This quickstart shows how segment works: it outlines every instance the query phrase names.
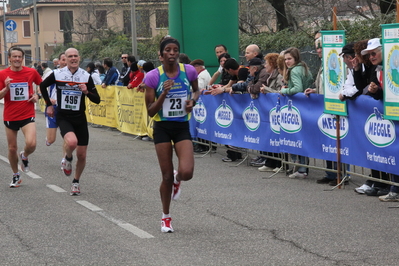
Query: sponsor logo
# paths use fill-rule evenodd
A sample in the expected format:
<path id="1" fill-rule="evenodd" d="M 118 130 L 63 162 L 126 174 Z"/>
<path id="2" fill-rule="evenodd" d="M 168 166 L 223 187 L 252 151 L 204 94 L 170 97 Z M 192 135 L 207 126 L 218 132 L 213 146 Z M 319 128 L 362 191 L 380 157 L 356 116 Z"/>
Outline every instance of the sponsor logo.
<path id="1" fill-rule="evenodd" d="M 336 116 L 331 114 L 322 114 L 319 118 L 317 123 L 318 123 L 319 130 L 325 135 L 330 138 L 333 139 L 337 139 L 336 132 L 337 131 L 336 126 Z M 348 134 L 349 130 L 349 126 L 348 119 L 345 117 L 340 116 L 339 123 L 340 121 L 340 139 L 343 139 Z"/>
<path id="2" fill-rule="evenodd" d="M 193 115 L 195 120 L 201 124 L 205 122 L 207 115 L 207 111 L 201 97 L 199 99 L 196 105 L 194 106 L 193 111 Z"/>
<path id="3" fill-rule="evenodd" d="M 292 104 L 292 100 L 289 100 L 287 104 L 280 109 L 280 124 L 281 130 L 282 130 L 288 133 L 295 133 L 300 131 L 302 127 L 302 121 L 300 113 L 298 109 Z"/>
<path id="4" fill-rule="evenodd" d="M 221 105 L 216 109 L 215 114 L 215 120 L 217 124 L 221 127 L 225 128 L 229 127 L 232 123 L 234 118 L 234 115 L 231 107 L 228 105 L 227 104 L 225 100 L 223 100 Z"/>
<path id="5" fill-rule="evenodd" d="M 343 77 L 342 60 L 337 51 L 338 50 L 332 49 L 328 54 L 327 56 L 326 63 L 327 64 L 325 69 L 326 69 L 327 84 L 328 88 L 331 92 L 336 93 L 340 90 L 342 86 L 344 81 Z"/>
<path id="6" fill-rule="evenodd" d="M 391 49 L 388 54 L 388 59 L 387 70 L 386 72 L 387 74 L 386 78 L 387 82 L 387 87 L 394 95 L 398 96 L 399 94 L 399 47 L 398 45 L 394 45 Z"/>
<path id="7" fill-rule="evenodd" d="M 253 101 L 251 101 L 250 105 L 243 111 L 242 116 L 245 124 L 247 128 L 251 131 L 255 131 L 259 128 L 260 124 L 260 115 L 258 110 L 254 105 Z"/>
<path id="8" fill-rule="evenodd" d="M 383 114 L 374 106 L 374 113 L 370 115 L 366 121 L 364 128 L 365 134 L 368 139 L 374 146 L 382 148 L 382 147 L 386 147 L 390 145 L 394 142 L 396 138 L 395 129 L 395 125 L 391 120 L 387 120 L 383 119 Z"/>
<path id="9" fill-rule="evenodd" d="M 277 134 L 280 134 L 280 106 L 280 100 L 279 97 L 276 106 L 272 108 L 269 112 L 270 127 L 273 132 Z"/>

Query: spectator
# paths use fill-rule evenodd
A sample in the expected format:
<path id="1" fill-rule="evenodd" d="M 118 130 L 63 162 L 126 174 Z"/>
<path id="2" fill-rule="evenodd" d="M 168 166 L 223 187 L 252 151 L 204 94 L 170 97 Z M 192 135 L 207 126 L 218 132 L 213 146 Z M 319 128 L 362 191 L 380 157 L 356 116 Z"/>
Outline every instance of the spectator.
<path id="1" fill-rule="evenodd" d="M 200 90 L 200 91 L 205 90 L 206 90 L 207 85 L 209 82 L 211 78 L 211 77 L 208 71 L 205 67 L 204 65 L 204 61 L 200 59 L 198 59 L 191 61 L 191 63 L 190 63 L 196 70 L 198 74 L 198 86 Z"/>
<path id="2" fill-rule="evenodd" d="M 223 74 L 223 65 L 221 64 L 220 55 L 228 53 L 227 48 L 225 45 L 221 44 L 217 45 L 216 45 L 214 50 L 219 63 L 219 67 L 218 69 L 213 75 L 208 85 L 210 85 L 214 84 L 219 77 L 219 76 Z M 227 84 L 222 84 L 224 85 L 228 84 L 226 83 Z M 227 57 L 230 58 L 230 54 L 229 57 Z M 226 58 L 224 61 L 227 59 L 227 58 Z"/>
<path id="3" fill-rule="evenodd" d="M 146 62 L 145 60 L 139 60 L 137 63 L 138 68 L 143 74 L 144 72 L 143 67 Z"/>
<path id="4" fill-rule="evenodd" d="M 42 77 L 43 79 L 49 75 L 52 71 L 48 66 L 48 64 L 44 62 L 42 64 L 41 62 L 42 73 Z"/>
<path id="5" fill-rule="evenodd" d="M 98 62 L 96 63 L 95 64 L 96 72 L 97 70 L 100 77 L 102 83 L 103 82 L 105 78 L 106 74 L 105 76 L 105 70 L 103 66 L 104 65 L 100 65 L 102 64 Z"/>
<path id="6" fill-rule="evenodd" d="M 54 68 L 52 69 L 57 69 L 59 66 L 59 59 L 58 58 L 54 58 L 53 60 L 53 64 Z"/>
<path id="7" fill-rule="evenodd" d="M 41 77 L 43 74 L 43 70 L 40 62 L 38 62 L 35 66 L 37 71 Z"/>
<path id="8" fill-rule="evenodd" d="M 93 83 L 96 85 L 101 85 L 101 80 L 100 76 L 95 70 L 95 64 L 92 62 L 90 62 L 86 67 L 86 71 L 90 74 L 93 80 Z"/>
<path id="9" fill-rule="evenodd" d="M 263 56 L 258 45 L 254 44 L 250 44 L 252 45 L 248 45 L 245 50 L 245 57 L 247 62 L 248 62 L 252 59 L 256 57 L 257 58 L 259 58 L 263 63 Z"/>
<path id="10" fill-rule="evenodd" d="M 147 73 L 155 68 L 152 62 L 147 62 L 143 64 L 143 69 L 145 75 Z"/>
<path id="11" fill-rule="evenodd" d="M 130 68 L 127 63 L 128 54 L 122 54 L 121 57 L 121 61 L 122 59 L 123 66 L 120 73 L 119 81 L 118 85 L 123 86 L 127 86 L 129 82 L 129 76 Z M 136 61 L 135 58 L 134 61 Z"/>
<path id="12" fill-rule="evenodd" d="M 138 63 L 135 61 L 132 60 L 136 59 L 132 56 L 130 57 L 129 55 L 128 60 L 128 65 L 130 65 L 129 84 L 128 82 L 127 88 L 130 89 L 137 88 L 142 82 L 144 77 L 144 73 L 141 71 L 139 69 Z"/>
<path id="13" fill-rule="evenodd" d="M 306 88 L 309 88 L 313 81 L 312 75 L 305 62 L 301 61 L 300 56 L 300 51 L 296 48 L 288 48 L 284 53 L 285 62 L 287 70 L 284 78 L 287 82 L 288 85 L 281 90 L 281 95 L 292 95 L 299 92 L 304 92 Z M 308 168 L 303 166 L 299 166 L 297 171 L 293 171 L 293 173 L 288 177 L 293 178 L 306 178 L 308 174 Z M 291 158 L 293 162 L 299 163 L 305 165 L 309 163 L 308 157 L 297 155 L 291 154 Z"/>
<path id="14" fill-rule="evenodd" d="M 252 99 L 257 99 L 260 92 L 260 88 L 261 88 L 263 84 L 267 83 L 267 79 L 269 78 L 270 74 L 270 73 L 266 71 L 265 67 L 263 66 L 262 61 L 258 58 L 254 58 L 249 61 L 249 76 L 252 78 L 248 82 L 247 90 L 250 94 Z"/>
<path id="15" fill-rule="evenodd" d="M 102 84 L 102 87 L 105 88 L 110 85 L 116 85 L 119 79 L 120 74 L 118 70 L 113 66 L 113 62 L 112 59 L 107 57 L 108 58 L 104 58 L 103 65 L 106 72 L 106 74 Z"/>
<path id="16" fill-rule="evenodd" d="M 283 85 L 283 76 L 279 73 L 278 68 L 277 61 L 280 55 L 276 53 L 269 53 L 264 57 L 265 63 L 265 71 L 269 74 L 265 82 L 263 82 L 260 88 L 260 93 L 278 93 Z M 259 156 L 252 162 L 263 161 L 264 165 L 257 169 L 261 172 L 276 172 L 280 169 L 281 165 L 281 160 L 274 159 L 268 158 L 264 160 L 259 159 L 265 157 Z M 264 152 L 260 153 L 270 156 L 279 157 L 278 153 Z M 253 163 L 252 165 L 257 165 Z"/>
<path id="17" fill-rule="evenodd" d="M 368 55 L 372 66 L 369 72 L 368 71 L 369 76 L 365 79 L 370 82 L 368 86 L 366 86 L 367 89 L 366 94 L 372 97 L 377 100 L 381 100 L 383 96 L 382 77 L 383 77 L 382 66 L 383 61 L 382 54 L 382 48 L 379 37 L 378 38 L 370 39 L 367 43 L 367 47 L 360 52 L 363 57 Z M 389 185 L 384 183 L 367 180 L 363 185 L 355 189 L 356 192 L 360 194 L 365 194 L 369 196 L 382 196 L 386 195 L 390 193 Z M 375 178 L 379 178 L 385 180 L 389 180 L 389 175 L 388 173 L 371 169 L 371 176 Z M 359 69 L 356 74 L 355 82 L 356 84 L 360 83 L 364 85 L 359 79 Z"/>
<path id="18" fill-rule="evenodd" d="M 190 64 L 191 60 L 188 56 L 187 54 L 181 53 L 180 54 L 178 59 L 179 63 L 188 64 Z"/>

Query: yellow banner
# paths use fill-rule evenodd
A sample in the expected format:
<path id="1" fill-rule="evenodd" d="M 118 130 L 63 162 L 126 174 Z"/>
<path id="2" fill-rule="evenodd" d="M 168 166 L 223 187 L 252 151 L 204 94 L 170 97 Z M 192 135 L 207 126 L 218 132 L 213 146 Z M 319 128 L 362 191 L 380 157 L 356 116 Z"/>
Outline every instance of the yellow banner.
<path id="1" fill-rule="evenodd" d="M 86 114 L 88 122 L 100 125 L 116 128 L 117 124 L 115 117 L 114 107 L 115 101 L 115 86 L 107 86 L 106 88 L 102 88 L 101 85 L 95 85 L 102 101 L 98 104 L 93 103 L 89 100 L 86 101 Z"/>
<path id="2" fill-rule="evenodd" d="M 118 130 L 127 133 L 140 136 L 147 135 L 147 114 L 144 97 L 144 93 L 138 92 L 134 89 L 127 89 L 126 87 L 116 86 L 115 103 L 115 109 L 114 111 L 117 117 L 118 125 Z"/>

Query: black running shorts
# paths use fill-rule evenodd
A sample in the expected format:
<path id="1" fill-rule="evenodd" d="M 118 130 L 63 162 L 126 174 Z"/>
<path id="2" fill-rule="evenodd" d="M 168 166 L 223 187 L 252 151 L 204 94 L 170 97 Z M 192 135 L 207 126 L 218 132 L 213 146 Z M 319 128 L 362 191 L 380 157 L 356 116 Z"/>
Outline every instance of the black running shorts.
<path id="1" fill-rule="evenodd" d="M 56 119 L 57 124 L 60 129 L 61 136 L 63 137 L 69 132 L 74 132 L 77 138 L 78 142 L 78 146 L 87 146 L 89 141 L 89 134 L 88 130 L 87 121 L 85 114 L 81 114 L 74 116 L 60 114 L 58 111 Z"/>
<path id="2" fill-rule="evenodd" d="M 172 143 L 176 143 L 183 140 L 192 140 L 189 128 L 189 123 L 188 121 L 184 122 L 164 121 L 157 121 L 155 122 L 154 123 L 154 129 L 153 133 L 154 143 L 155 144 L 174 141 Z"/>
<path id="3" fill-rule="evenodd" d="M 31 117 L 23 120 L 15 121 L 4 121 L 5 126 L 10 129 L 15 131 L 19 131 L 19 129 L 30 123 L 35 122 L 35 117 Z"/>

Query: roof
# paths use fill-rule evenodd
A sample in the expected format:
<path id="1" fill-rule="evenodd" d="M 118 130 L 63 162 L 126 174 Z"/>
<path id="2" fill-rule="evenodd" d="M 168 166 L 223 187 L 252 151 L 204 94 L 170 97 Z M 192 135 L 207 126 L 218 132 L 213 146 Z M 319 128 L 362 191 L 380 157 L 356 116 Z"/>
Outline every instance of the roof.
<path id="1" fill-rule="evenodd" d="M 19 8 L 8 12 L 6 12 L 6 16 L 27 16 L 29 15 L 29 11 L 23 8 Z"/>

